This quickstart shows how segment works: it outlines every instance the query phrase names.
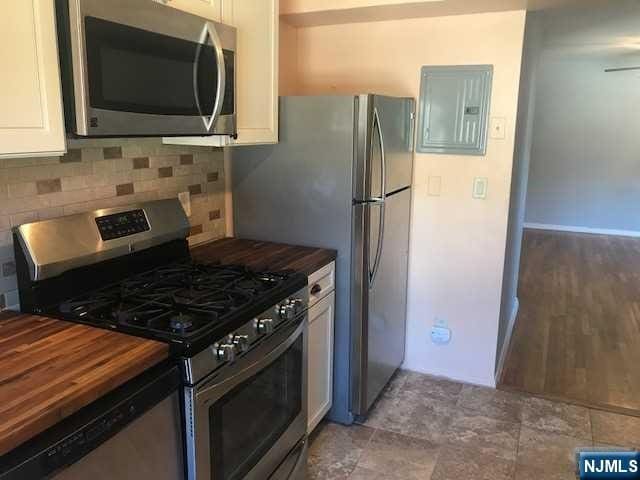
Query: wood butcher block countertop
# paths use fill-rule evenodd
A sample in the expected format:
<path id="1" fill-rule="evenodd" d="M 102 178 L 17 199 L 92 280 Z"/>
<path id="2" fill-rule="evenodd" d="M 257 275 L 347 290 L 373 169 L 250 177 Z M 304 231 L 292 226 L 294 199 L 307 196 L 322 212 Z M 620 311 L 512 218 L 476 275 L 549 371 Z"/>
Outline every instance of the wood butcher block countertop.
<path id="1" fill-rule="evenodd" d="M 166 344 L 87 326 L 37 316 L 5 312 L 0 314 L 0 455 L 4 454 L 153 366 L 168 358 L 169 350 Z"/>
<path id="2" fill-rule="evenodd" d="M 192 248 L 191 254 L 193 258 L 200 262 L 219 262 L 223 264 L 240 264 L 257 270 L 272 271 L 292 270 L 309 275 L 335 260 L 338 253 L 334 250 L 290 245 L 261 241 L 233 238 L 226 238 Z"/>

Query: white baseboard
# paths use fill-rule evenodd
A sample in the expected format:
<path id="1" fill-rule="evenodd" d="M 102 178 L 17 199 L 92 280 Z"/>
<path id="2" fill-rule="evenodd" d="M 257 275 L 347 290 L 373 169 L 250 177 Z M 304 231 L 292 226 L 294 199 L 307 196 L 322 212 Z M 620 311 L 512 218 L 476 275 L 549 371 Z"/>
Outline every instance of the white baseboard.
<path id="1" fill-rule="evenodd" d="M 629 230 L 607 229 L 593 228 L 576 226 L 556 225 L 550 224 L 532 223 L 526 222 L 524 224 L 524 228 L 544 230 L 548 230 L 566 232 L 581 233 L 605 235 L 635 237 L 640 237 L 640 231 Z"/>
<path id="2" fill-rule="evenodd" d="M 519 308 L 519 300 L 516 296 L 514 303 L 507 327 L 507 330 L 500 354 L 495 376 L 497 384 L 502 376 L 504 365 L 511 341 Z"/>
<path id="3" fill-rule="evenodd" d="M 490 373 L 485 377 L 470 376 L 464 375 L 460 375 L 460 372 L 453 372 L 441 370 L 436 370 L 429 368 L 425 368 L 422 363 L 408 362 L 405 358 L 405 362 L 401 365 L 400 369 L 416 372 L 435 377 L 443 378 L 455 382 L 492 388 L 496 388 L 495 376 Z"/>

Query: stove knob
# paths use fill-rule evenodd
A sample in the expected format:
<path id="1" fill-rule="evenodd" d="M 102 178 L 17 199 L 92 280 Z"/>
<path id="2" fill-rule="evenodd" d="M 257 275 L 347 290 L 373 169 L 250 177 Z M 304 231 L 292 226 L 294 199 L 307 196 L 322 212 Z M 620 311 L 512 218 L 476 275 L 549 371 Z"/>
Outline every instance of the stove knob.
<path id="1" fill-rule="evenodd" d="M 233 343 L 235 347 L 237 352 L 243 353 L 249 350 L 249 336 L 247 335 L 235 335 L 233 338 Z"/>
<path id="2" fill-rule="evenodd" d="M 295 309 L 294 305 L 287 300 L 286 303 L 284 303 L 278 307 L 278 313 L 281 319 L 284 320 L 290 320 L 294 318 L 295 314 L 294 308 Z"/>
<path id="3" fill-rule="evenodd" d="M 303 308 L 303 300 L 298 298 L 294 298 L 290 302 L 293 308 L 294 314 L 297 315 L 302 312 Z"/>
<path id="4" fill-rule="evenodd" d="M 261 319 L 257 321 L 256 325 L 256 329 L 259 334 L 269 334 L 273 332 L 274 330 L 274 323 L 272 319 L 268 318 L 264 319 Z"/>
<path id="5" fill-rule="evenodd" d="M 216 347 L 216 355 L 219 361 L 232 362 L 235 360 L 235 345 L 231 344 L 221 344 Z"/>

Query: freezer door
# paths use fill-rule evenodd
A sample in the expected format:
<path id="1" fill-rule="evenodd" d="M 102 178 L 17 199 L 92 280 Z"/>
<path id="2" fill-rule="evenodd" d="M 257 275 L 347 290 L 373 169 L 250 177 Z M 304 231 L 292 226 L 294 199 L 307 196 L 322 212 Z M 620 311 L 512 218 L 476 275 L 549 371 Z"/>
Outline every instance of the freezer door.
<path id="1" fill-rule="evenodd" d="M 380 194 L 378 186 L 383 182 L 380 177 L 384 172 L 385 182 L 384 194 L 389 194 L 411 185 L 412 181 L 413 151 L 413 125 L 412 114 L 414 110 L 414 100 L 409 98 L 397 98 L 381 96 L 373 96 L 374 113 L 378 117 L 379 128 L 374 129 L 373 138 L 374 149 L 371 161 L 371 169 L 372 177 L 371 184 L 376 196 Z M 381 163 L 377 161 L 380 145 L 384 145 L 384 155 L 385 163 L 383 172 L 381 168 Z"/>
<path id="2" fill-rule="evenodd" d="M 361 257 L 354 255 L 354 270 L 358 268 L 361 273 L 352 288 L 361 290 L 354 292 L 354 297 L 359 294 L 359 302 L 354 302 L 352 315 L 354 339 L 354 349 L 352 357 L 352 410 L 355 415 L 364 416 L 396 370 L 403 363 L 405 347 L 408 253 L 411 197 L 411 190 L 407 188 L 387 197 L 384 203 L 373 203 L 355 206 L 354 218 L 362 221 L 362 247 L 353 252 L 361 252 Z"/>
<path id="3" fill-rule="evenodd" d="M 356 161 L 354 169 L 354 201 L 371 201 L 411 185 L 413 160 L 413 130 L 415 102 L 410 98 L 401 98 L 372 95 L 360 95 L 358 99 L 356 134 Z"/>

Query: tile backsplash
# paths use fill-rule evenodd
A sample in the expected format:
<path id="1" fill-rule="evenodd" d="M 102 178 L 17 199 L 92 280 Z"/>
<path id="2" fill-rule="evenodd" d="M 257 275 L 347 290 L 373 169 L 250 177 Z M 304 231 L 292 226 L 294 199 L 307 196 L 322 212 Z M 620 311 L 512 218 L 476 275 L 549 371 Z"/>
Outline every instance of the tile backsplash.
<path id="1" fill-rule="evenodd" d="M 191 230 L 189 240 L 193 245 L 225 236 L 224 187 L 224 173 L 223 150 L 213 148 L 163 145 L 160 139 L 101 139 L 97 140 L 69 140 L 68 153 L 62 157 L 0 159 L 0 309 L 18 307 L 18 298 L 11 228 L 20 224 L 103 208 L 132 204 L 151 200 L 177 197 L 179 193 L 189 191 L 191 195 Z"/>

